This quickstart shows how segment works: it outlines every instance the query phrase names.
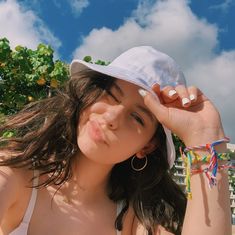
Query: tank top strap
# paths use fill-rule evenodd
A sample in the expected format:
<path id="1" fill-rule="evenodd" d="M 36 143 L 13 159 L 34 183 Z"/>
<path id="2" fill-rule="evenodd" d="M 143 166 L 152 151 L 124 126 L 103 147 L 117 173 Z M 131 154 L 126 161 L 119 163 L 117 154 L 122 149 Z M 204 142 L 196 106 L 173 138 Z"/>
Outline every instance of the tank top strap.
<path id="1" fill-rule="evenodd" d="M 123 208 L 123 205 L 124 203 L 125 202 L 121 201 L 117 203 L 117 217 Z M 115 231 L 117 231 L 117 235 L 121 235 L 121 231 L 117 230 Z"/>
<path id="2" fill-rule="evenodd" d="M 38 171 L 34 171 L 33 174 L 33 184 L 32 184 L 33 186 L 30 200 L 24 216 L 23 219 L 22 223 L 23 222 L 27 224 L 29 224 L 30 221 L 33 213 L 36 202 L 37 196 L 37 188 L 34 187 L 37 185 L 38 185 L 39 179 L 39 173 Z"/>
<path id="3" fill-rule="evenodd" d="M 117 204 L 117 215 L 119 215 L 119 214 L 123 208 L 124 201 L 123 203 L 123 201 L 119 201 Z"/>

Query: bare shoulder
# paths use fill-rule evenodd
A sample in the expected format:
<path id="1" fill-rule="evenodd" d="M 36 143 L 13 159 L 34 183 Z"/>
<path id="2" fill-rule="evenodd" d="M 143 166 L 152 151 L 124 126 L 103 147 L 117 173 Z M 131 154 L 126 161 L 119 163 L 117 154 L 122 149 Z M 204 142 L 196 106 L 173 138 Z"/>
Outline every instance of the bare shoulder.
<path id="1" fill-rule="evenodd" d="M 30 175 L 30 172 L 28 172 L 23 169 L 14 169 L 9 167 L 1 166 L 0 169 L 0 202 L 1 200 L 0 207 L 0 221 L 2 220 L 5 213 L 10 207 L 16 203 L 19 196 L 22 192 L 25 187 L 26 190 L 27 180 Z"/>
<path id="2" fill-rule="evenodd" d="M 7 201 L 14 198 L 19 186 L 18 182 L 20 181 L 20 175 L 17 170 L 13 169 L 9 167 L 2 167 L 1 165 L 0 170 L 0 200 L 2 201 L 3 198 L 6 198 Z"/>

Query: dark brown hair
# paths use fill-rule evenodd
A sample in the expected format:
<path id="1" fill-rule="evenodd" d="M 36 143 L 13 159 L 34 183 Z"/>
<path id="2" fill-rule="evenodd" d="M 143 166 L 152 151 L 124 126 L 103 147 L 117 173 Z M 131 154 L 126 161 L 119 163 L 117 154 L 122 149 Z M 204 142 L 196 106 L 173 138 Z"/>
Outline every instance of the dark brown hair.
<path id="1" fill-rule="evenodd" d="M 0 137 L 0 166 L 22 167 L 32 170 L 39 170 L 41 175 L 46 174 L 50 177 L 39 186 L 46 186 L 50 184 L 60 185 L 69 180 L 72 175 L 72 166 L 74 158 L 79 149 L 77 143 L 77 125 L 81 112 L 87 107 L 93 103 L 102 95 L 109 92 L 116 79 L 90 70 L 86 70 L 73 76 L 68 82 L 64 90 L 58 91 L 55 96 L 29 104 L 21 111 L 15 115 L 7 118 L 6 122 L 0 128 L 0 136 L 6 131 L 13 131 L 16 136 L 9 138 Z M 132 206 L 138 219 L 146 228 L 150 234 L 154 234 L 154 228 L 159 224 L 175 234 L 180 234 L 181 229 L 183 222 L 186 204 L 186 199 L 184 194 L 179 187 L 174 182 L 170 176 L 167 159 L 165 134 L 161 125 L 159 125 L 155 133 L 154 137 L 158 143 L 158 147 L 155 151 L 148 155 L 148 164 L 146 168 L 140 172 L 133 171 L 131 167 L 130 159 L 115 165 L 112 170 L 109 181 L 109 198 L 116 202 L 120 201 L 124 202 L 124 206 L 117 218 L 115 225 L 117 229 L 122 230 L 122 218 L 129 206 Z"/>

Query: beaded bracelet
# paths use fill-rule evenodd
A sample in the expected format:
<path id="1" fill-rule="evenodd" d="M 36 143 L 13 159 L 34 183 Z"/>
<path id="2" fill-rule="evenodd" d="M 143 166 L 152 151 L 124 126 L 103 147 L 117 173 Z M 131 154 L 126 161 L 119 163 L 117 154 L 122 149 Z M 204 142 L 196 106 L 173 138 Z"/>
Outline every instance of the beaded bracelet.
<path id="1" fill-rule="evenodd" d="M 216 175 L 218 170 L 220 170 L 228 168 L 235 168 L 232 166 L 228 165 L 224 165 L 218 166 L 218 162 L 215 167 L 215 168 L 210 167 L 213 165 L 210 165 L 204 169 L 201 169 L 197 164 L 195 168 L 191 166 L 196 164 L 194 163 L 210 163 L 210 161 L 211 155 L 200 156 L 192 151 L 191 151 L 187 153 L 187 156 L 184 155 L 186 154 L 182 154 L 182 159 L 186 166 L 186 176 L 185 180 L 186 184 L 187 197 L 188 199 L 192 199 L 191 185 L 191 175 L 199 173 L 205 173 L 205 174 L 208 179 L 208 184 L 210 188 L 216 185 Z M 230 153 L 222 153 L 218 154 L 220 160 L 227 161 L 231 160 L 230 159 Z M 199 159 L 203 159 L 200 162 Z M 196 156 L 197 156 L 197 158 L 193 158 Z M 194 157 L 192 158 L 193 155 Z"/>
<path id="2" fill-rule="evenodd" d="M 191 150 L 190 151 L 186 153 L 190 155 L 190 158 L 191 164 L 196 164 L 201 162 L 202 163 L 210 163 L 211 157 L 210 155 L 201 155 Z M 230 159 L 230 153 L 218 153 L 217 155 L 217 159 L 220 160 L 229 161 Z M 183 159 L 185 164 L 186 162 L 187 164 L 187 159 L 189 159 L 185 157 Z"/>
<path id="3" fill-rule="evenodd" d="M 206 175 L 208 179 L 208 183 L 210 188 L 216 185 L 216 178 L 217 170 L 222 169 L 221 166 L 218 168 L 218 160 L 230 161 L 230 154 L 228 153 L 224 153 L 218 154 L 215 149 L 215 146 L 220 144 L 223 143 L 229 142 L 229 138 L 225 137 L 224 139 L 218 140 L 212 143 L 213 144 L 208 144 L 201 146 L 188 147 L 184 150 L 184 154 L 180 148 L 181 156 L 186 166 L 186 187 L 188 199 L 191 199 L 192 197 L 191 189 L 190 185 L 191 181 L 190 177 L 191 173 L 196 172 L 200 173 L 204 172 Z M 205 169 L 203 171 L 199 171 L 197 167 L 197 169 L 192 169 L 192 164 L 195 164 L 200 162 L 203 163 L 209 163 L 209 166 Z M 206 155 L 202 156 L 192 151 L 195 150 L 205 150 L 209 151 L 211 155 Z"/>
<path id="4" fill-rule="evenodd" d="M 186 147 L 184 150 L 185 153 L 191 150 L 205 150 L 209 151 L 207 150 L 211 151 L 211 149 L 215 147 L 215 146 L 220 144 L 223 143 L 229 143 L 230 141 L 231 140 L 227 137 L 223 138 L 225 139 L 221 139 L 214 142 L 210 144 L 196 146 L 190 147 Z"/>
<path id="5" fill-rule="evenodd" d="M 197 169 L 192 169 L 191 172 L 192 175 L 200 173 L 206 173 L 208 172 L 208 168 L 207 167 L 204 169 L 199 168 Z M 227 164 L 226 164 L 218 166 L 218 170 L 228 169 L 232 169 L 233 167 L 235 170 L 235 166 L 234 166 L 229 163 Z"/>

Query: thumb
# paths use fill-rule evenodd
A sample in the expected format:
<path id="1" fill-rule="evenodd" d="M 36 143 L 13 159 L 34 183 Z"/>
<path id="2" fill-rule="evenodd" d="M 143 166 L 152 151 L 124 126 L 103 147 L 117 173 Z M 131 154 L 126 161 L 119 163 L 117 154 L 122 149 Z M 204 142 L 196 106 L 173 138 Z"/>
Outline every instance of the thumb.
<path id="1" fill-rule="evenodd" d="M 157 94 L 155 92 L 154 94 L 146 91 L 147 90 L 139 89 L 139 91 L 140 95 L 144 98 L 144 102 L 147 107 L 154 115 L 157 119 L 157 120 L 163 124 L 168 123 L 169 115 L 168 108 L 161 103 L 159 98 Z"/>

